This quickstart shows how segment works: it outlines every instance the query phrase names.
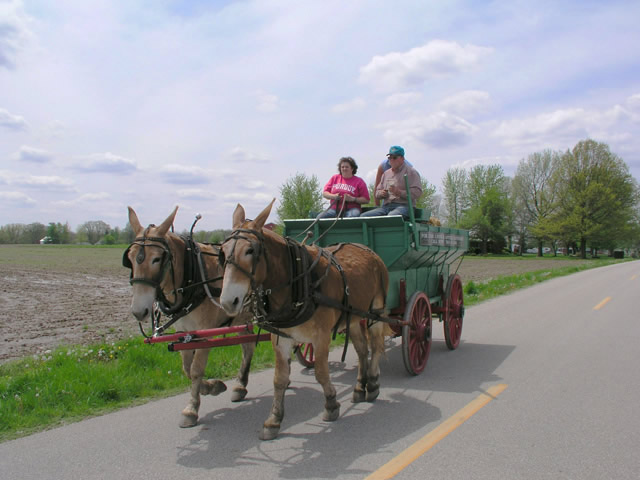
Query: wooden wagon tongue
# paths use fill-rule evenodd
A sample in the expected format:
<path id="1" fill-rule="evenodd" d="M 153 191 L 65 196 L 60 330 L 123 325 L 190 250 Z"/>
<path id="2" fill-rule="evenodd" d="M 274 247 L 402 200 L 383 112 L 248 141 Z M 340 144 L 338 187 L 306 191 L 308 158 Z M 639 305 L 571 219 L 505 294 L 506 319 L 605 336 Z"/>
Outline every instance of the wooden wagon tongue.
<path id="1" fill-rule="evenodd" d="M 245 325 L 223 327 L 157 336 L 147 338 L 143 341 L 148 344 L 163 343 L 170 342 L 168 346 L 169 351 L 191 350 L 218 346 L 239 345 L 245 343 L 257 342 L 270 340 L 270 334 L 266 333 L 262 334 L 258 333 L 254 333 L 253 326 L 249 324 Z"/>

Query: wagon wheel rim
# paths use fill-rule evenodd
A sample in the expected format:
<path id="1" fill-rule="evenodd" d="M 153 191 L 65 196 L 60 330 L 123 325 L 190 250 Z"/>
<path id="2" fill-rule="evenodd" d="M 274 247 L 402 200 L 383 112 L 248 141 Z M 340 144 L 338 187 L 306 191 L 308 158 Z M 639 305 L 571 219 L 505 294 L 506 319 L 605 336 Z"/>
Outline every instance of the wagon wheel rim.
<path id="1" fill-rule="evenodd" d="M 295 351 L 296 357 L 298 361 L 303 367 L 308 368 L 314 368 L 315 364 L 315 360 L 313 344 L 309 343 L 301 343 L 296 347 Z"/>
<path id="2" fill-rule="evenodd" d="M 444 325 L 445 343 L 450 350 L 454 350 L 459 346 L 463 322 L 464 310 L 463 289 L 461 280 L 459 275 L 455 274 L 450 276 L 447 283 L 447 287 L 445 295 L 445 303 L 444 308 L 445 312 Z"/>
<path id="3" fill-rule="evenodd" d="M 425 293 L 418 291 L 413 294 L 408 302 L 404 317 L 405 324 L 402 329 L 402 343 L 403 361 L 408 372 L 413 375 L 417 375 L 423 371 L 426 366 L 432 342 L 432 329 L 431 306 L 428 298 Z"/>

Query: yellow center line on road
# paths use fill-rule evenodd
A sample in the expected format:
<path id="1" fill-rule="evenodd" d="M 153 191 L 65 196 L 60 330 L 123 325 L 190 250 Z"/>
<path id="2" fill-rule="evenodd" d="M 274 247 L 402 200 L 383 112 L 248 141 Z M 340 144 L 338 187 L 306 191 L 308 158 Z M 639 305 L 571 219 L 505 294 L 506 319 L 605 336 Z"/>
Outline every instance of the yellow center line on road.
<path id="1" fill-rule="evenodd" d="M 631 278 L 631 280 L 635 280 L 636 279 L 638 275 L 636 274 L 634 274 Z"/>
<path id="2" fill-rule="evenodd" d="M 498 384 L 490 388 L 446 420 L 437 427 L 377 470 L 367 476 L 365 480 L 380 480 L 392 478 L 425 453 L 491 401 L 495 399 L 499 394 L 507 388 L 507 384 Z"/>
<path id="3" fill-rule="evenodd" d="M 607 303 L 611 300 L 611 297 L 607 297 L 604 299 L 598 304 L 594 307 L 593 308 L 594 310 L 598 310 L 600 309 Z"/>

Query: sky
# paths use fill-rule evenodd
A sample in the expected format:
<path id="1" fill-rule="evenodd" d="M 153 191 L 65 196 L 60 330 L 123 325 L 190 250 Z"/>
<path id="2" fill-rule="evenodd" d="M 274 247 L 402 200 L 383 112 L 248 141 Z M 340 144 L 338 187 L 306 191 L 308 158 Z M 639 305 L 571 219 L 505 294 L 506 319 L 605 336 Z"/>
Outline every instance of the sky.
<path id="1" fill-rule="evenodd" d="M 134 208 L 142 224 L 161 223 L 178 204 L 175 229 L 188 229 L 197 213 L 203 215 L 196 230 L 230 229 L 232 213 L 239 202 L 252 219 L 278 194 L 281 186 L 297 173 L 316 176 L 322 187 L 337 170 L 338 158 L 351 155 L 358 164 L 358 174 L 369 184 L 391 145 L 403 145 L 408 160 L 440 192 L 447 169 L 499 164 L 510 177 L 526 156 L 547 149 L 566 151 L 587 138 L 606 143 L 628 165 L 632 175 L 640 180 L 640 1 L 568 1 L 322 0 L 172 1 L 0 0 L 0 224 L 68 222 L 73 231 L 84 222 L 100 220 L 123 229 L 127 222 L 127 205 Z M 269 221 L 278 221 L 274 210 Z"/>

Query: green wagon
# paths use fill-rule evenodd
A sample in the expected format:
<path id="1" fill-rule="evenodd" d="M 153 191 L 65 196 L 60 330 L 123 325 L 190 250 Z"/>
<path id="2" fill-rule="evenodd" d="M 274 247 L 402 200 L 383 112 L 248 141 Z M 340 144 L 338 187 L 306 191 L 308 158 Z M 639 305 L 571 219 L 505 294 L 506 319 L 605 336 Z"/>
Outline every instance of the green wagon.
<path id="1" fill-rule="evenodd" d="M 429 212 L 418 209 L 410 209 L 411 218 L 405 221 L 402 216 L 364 217 L 314 220 L 310 219 L 285 220 L 284 235 L 301 241 L 305 236 L 311 237 L 306 242 L 324 246 L 344 242 L 360 243 L 372 249 L 382 258 L 389 272 L 389 290 L 387 294 L 387 308 L 395 336 L 402 336 L 402 348 L 404 364 L 409 373 L 417 375 L 425 368 L 430 351 L 432 336 L 432 318 L 438 318 L 444 325 L 445 340 L 449 349 L 456 349 L 460 342 L 464 311 L 462 282 L 452 265 L 464 255 L 469 246 L 469 231 L 428 224 Z M 309 344 L 298 349 L 298 358 L 303 365 L 313 366 L 313 350 Z"/>

